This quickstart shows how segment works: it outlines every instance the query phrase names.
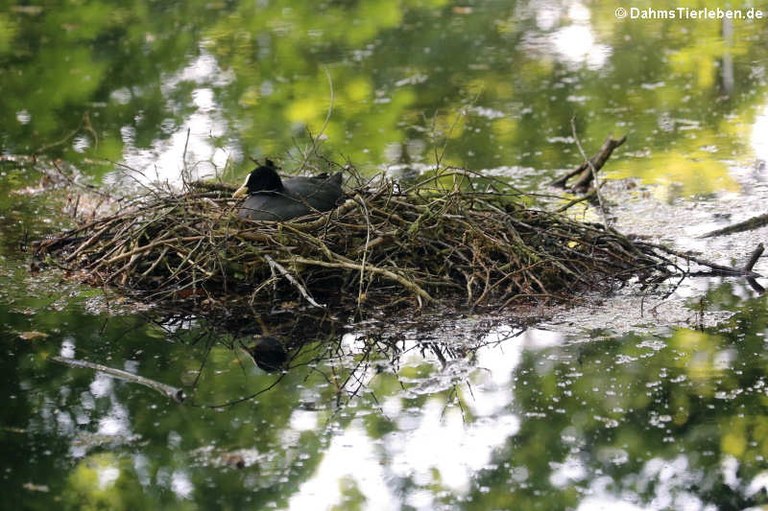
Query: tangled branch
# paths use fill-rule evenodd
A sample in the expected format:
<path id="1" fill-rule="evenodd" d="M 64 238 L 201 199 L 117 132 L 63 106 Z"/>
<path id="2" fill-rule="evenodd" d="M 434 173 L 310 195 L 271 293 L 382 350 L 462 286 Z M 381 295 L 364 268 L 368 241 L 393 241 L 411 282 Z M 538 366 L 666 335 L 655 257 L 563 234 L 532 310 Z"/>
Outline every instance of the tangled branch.
<path id="1" fill-rule="evenodd" d="M 183 194 L 154 194 L 139 206 L 90 223 L 38 244 L 37 254 L 95 284 L 115 287 L 130 295 L 159 304 L 193 303 L 197 310 L 226 312 L 238 307 L 255 307 L 292 300 L 347 306 L 358 309 L 430 304 L 437 301 L 459 301 L 471 307 L 498 307 L 531 300 L 567 299 L 587 290 L 607 290 L 633 279 L 644 281 L 667 277 L 670 263 L 650 246 L 635 243 L 614 230 L 596 224 L 580 223 L 560 214 L 524 208 L 519 197 L 474 190 L 470 173 L 452 170 L 406 193 L 384 178 L 351 190 L 346 201 L 332 212 L 287 222 L 255 222 L 238 219 L 228 190 L 199 189 Z"/>

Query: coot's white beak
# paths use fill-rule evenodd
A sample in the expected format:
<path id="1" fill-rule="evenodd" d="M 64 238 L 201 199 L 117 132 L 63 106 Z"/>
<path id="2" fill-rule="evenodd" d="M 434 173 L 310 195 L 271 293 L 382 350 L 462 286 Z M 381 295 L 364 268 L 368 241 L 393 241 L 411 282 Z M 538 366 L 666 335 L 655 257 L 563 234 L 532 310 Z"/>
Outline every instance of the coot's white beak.
<path id="1" fill-rule="evenodd" d="M 249 194 L 247 186 L 248 179 L 250 178 L 250 174 L 248 175 L 247 175 L 242 185 L 233 193 L 232 197 L 235 198 L 246 196 Z"/>
<path id="2" fill-rule="evenodd" d="M 237 198 L 241 197 L 246 196 L 248 195 L 248 191 L 247 186 L 243 185 L 234 192 L 232 196 L 233 198 Z"/>

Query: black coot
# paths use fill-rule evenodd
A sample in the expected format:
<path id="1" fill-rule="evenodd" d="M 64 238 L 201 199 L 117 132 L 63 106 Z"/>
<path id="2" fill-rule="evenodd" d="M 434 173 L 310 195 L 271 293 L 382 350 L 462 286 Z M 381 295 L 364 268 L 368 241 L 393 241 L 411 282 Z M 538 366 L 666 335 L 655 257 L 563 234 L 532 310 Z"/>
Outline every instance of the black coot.
<path id="1" fill-rule="evenodd" d="M 337 206 L 343 195 L 341 186 L 343 174 L 339 173 L 331 175 L 326 174 L 310 177 L 294 177 L 281 179 L 273 162 L 267 159 L 265 164 L 257 167 L 248 175 L 243 185 L 234 193 L 234 197 L 247 196 L 238 212 L 240 217 L 252 220 L 265 220 L 282 221 L 306 215 L 313 212 L 326 212 Z"/>

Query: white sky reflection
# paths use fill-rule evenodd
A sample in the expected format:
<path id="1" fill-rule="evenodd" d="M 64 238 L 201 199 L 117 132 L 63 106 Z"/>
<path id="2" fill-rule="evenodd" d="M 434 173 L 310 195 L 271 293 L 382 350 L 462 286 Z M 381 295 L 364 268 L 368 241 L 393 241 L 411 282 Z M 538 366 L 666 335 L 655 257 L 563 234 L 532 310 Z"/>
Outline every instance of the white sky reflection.
<path id="1" fill-rule="evenodd" d="M 520 418 L 511 411 L 513 396 L 509 386 L 525 345 L 538 346 L 542 341 L 534 342 L 538 331 L 531 333 L 526 343 L 509 327 L 501 327 L 492 331 L 481 340 L 482 347 L 477 352 L 477 364 L 458 385 L 462 394 L 462 404 L 473 421 L 467 422 L 460 408 L 452 403 L 446 405 L 444 393 L 428 399 L 421 408 L 409 407 L 406 392 L 399 396 L 391 396 L 382 400 L 383 411 L 390 417 L 397 417 L 397 431 L 386 434 L 380 441 L 369 437 L 361 420 L 357 420 L 333 439 L 315 475 L 302 486 L 290 503 L 290 509 L 325 508 L 342 503 L 341 481 L 353 483 L 367 498 L 366 509 L 399 509 L 403 498 L 389 482 L 409 478 L 418 486 L 429 488 L 436 483 L 458 494 L 470 491 L 472 476 L 491 462 L 493 453 L 520 430 Z M 435 492 L 413 489 L 406 497 L 408 505 L 416 509 L 435 509 Z M 420 357 L 414 357 L 413 364 L 424 363 Z M 450 363 L 442 372 L 455 370 Z M 466 384 L 471 380 L 471 392 Z M 440 379 L 439 371 L 433 378 Z"/>
<path id="2" fill-rule="evenodd" d="M 598 42 L 592 27 L 590 10 L 584 3 L 575 1 L 565 2 L 544 2 L 536 3 L 535 21 L 543 37 L 535 37 L 527 42 L 531 47 L 543 52 L 552 54 L 561 61 L 573 67 L 577 68 L 585 65 L 589 69 L 600 69 L 605 65 L 612 50 L 610 46 Z"/>
<path id="3" fill-rule="evenodd" d="M 753 151 L 756 160 L 768 161 L 768 105 L 765 105 L 758 114 L 753 125 L 750 140 Z"/>
<path id="4" fill-rule="evenodd" d="M 216 147 L 214 139 L 225 135 L 228 127 L 226 122 L 218 113 L 219 109 L 211 86 L 221 85 L 231 79 L 219 68 L 213 56 L 204 53 L 179 73 L 168 78 L 162 86 L 167 97 L 172 97 L 172 91 L 182 82 L 193 82 L 201 85 L 192 91 L 192 104 L 197 108 L 184 122 L 177 126 L 173 126 L 173 120 L 167 121 L 173 131 L 167 139 L 156 140 L 150 148 L 136 148 L 132 127 L 124 127 L 121 131 L 125 145 L 123 164 L 136 171 L 130 176 L 143 184 L 156 183 L 166 183 L 172 186 L 181 185 L 185 159 L 192 179 L 212 177 L 222 170 L 230 158 L 239 159 L 236 149 Z M 125 170 L 118 170 L 118 176 L 122 176 Z"/>

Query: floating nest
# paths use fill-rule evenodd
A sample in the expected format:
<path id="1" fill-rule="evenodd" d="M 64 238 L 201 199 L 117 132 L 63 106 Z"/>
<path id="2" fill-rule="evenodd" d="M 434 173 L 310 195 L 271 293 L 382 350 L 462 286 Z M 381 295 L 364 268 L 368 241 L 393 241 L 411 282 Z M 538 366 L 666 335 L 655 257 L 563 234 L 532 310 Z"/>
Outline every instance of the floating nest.
<path id="1" fill-rule="evenodd" d="M 454 169 L 444 170 L 407 190 L 382 177 L 363 184 L 356 175 L 357 185 L 347 190 L 345 201 L 333 211 L 284 222 L 248 221 L 238 218 L 231 188 L 189 185 L 185 193 L 156 192 L 111 216 L 106 216 L 39 243 L 36 254 L 95 285 L 111 287 L 145 302 L 197 311 L 229 314 L 245 309 L 270 310 L 275 304 L 318 307 L 341 307 L 359 311 L 424 306 L 430 304 L 501 308 L 533 301 L 570 300 L 586 291 L 610 291 L 632 280 L 642 283 L 670 276 L 670 262 L 652 246 L 636 243 L 618 232 L 601 225 L 574 221 L 567 216 L 524 207 L 525 196 L 495 191 L 487 178 Z"/>

